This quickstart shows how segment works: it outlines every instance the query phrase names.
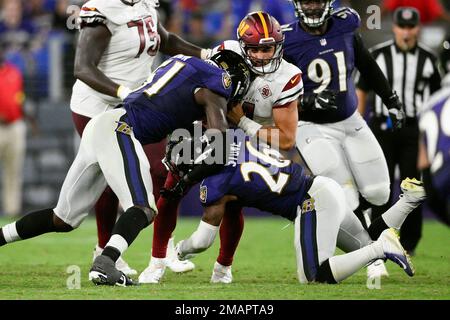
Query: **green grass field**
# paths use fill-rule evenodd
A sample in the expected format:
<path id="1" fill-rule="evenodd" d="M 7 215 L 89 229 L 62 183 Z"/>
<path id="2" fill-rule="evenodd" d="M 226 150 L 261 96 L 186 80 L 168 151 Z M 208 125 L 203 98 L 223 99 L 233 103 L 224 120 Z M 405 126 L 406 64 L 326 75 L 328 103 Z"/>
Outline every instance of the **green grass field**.
<path id="1" fill-rule="evenodd" d="M 387 266 L 391 277 L 382 280 L 380 289 L 369 290 L 366 285 L 365 269 L 338 285 L 324 285 L 318 284 L 300 285 L 296 278 L 295 255 L 293 247 L 293 226 L 281 230 L 287 224 L 286 220 L 275 218 L 254 219 L 247 218 L 244 232 L 233 266 L 234 283 L 227 285 L 211 285 L 209 281 L 213 264 L 218 252 L 218 238 L 212 248 L 195 258 L 196 269 L 192 272 L 179 275 L 168 270 L 162 283 L 158 285 L 147 285 L 126 288 L 116 287 L 97 287 L 87 280 L 92 257 L 92 250 L 96 242 L 95 221 L 89 220 L 85 221 L 80 228 L 68 234 L 52 234 L 26 241 L 16 243 L 0 248 L 0 299 L 179 299 L 225 300 L 232 299 L 275 299 L 279 300 L 308 299 L 450 299 L 450 233 L 449 229 L 435 222 L 425 222 L 423 237 L 413 261 L 416 268 L 416 275 L 411 279 L 397 266 L 389 262 Z M 146 267 L 150 255 L 152 227 L 143 231 L 125 255 L 127 261 L 140 272 Z M 197 219 L 179 219 L 176 234 L 176 241 L 186 237 L 197 227 Z M 81 268 L 81 289 L 68 289 L 66 283 L 68 277 L 67 268 L 73 264 Z M 0 225 L 4 225 L 9 221 L 2 219 Z"/>

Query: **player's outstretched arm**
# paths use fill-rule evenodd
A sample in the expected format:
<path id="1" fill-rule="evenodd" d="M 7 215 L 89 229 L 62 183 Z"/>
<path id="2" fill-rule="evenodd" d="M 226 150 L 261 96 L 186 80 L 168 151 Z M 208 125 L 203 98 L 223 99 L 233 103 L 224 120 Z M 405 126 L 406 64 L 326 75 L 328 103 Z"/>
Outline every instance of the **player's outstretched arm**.
<path id="1" fill-rule="evenodd" d="M 355 34 L 355 65 L 361 74 L 364 79 L 370 79 L 370 83 L 372 84 L 372 88 L 378 96 L 382 98 L 383 102 L 389 99 L 393 91 L 389 83 L 376 61 L 373 57 L 369 51 L 365 46 L 361 37 L 359 34 Z"/>
<path id="2" fill-rule="evenodd" d="M 389 110 L 389 115 L 393 123 L 393 129 L 400 129 L 403 125 L 405 117 L 402 103 L 391 87 L 388 81 L 376 61 L 364 45 L 360 35 L 355 34 L 355 64 L 364 79 L 370 79 L 373 89 L 378 96 L 380 96 L 383 102 Z"/>
<path id="3" fill-rule="evenodd" d="M 188 56 L 192 56 L 200 58 L 207 58 L 202 56 L 202 50 L 205 50 L 183 39 L 177 35 L 173 33 L 169 32 L 163 27 L 161 23 L 158 23 L 158 32 L 161 38 L 160 51 L 165 54 L 172 56 L 179 54 L 183 54 Z"/>
<path id="4" fill-rule="evenodd" d="M 235 196 L 226 195 L 216 202 L 205 207 L 202 218 L 197 229 L 188 239 L 180 241 L 177 245 L 178 257 L 182 260 L 191 258 L 196 254 L 207 250 L 214 242 L 225 211 L 226 204 L 230 201 L 237 200 Z"/>
<path id="5" fill-rule="evenodd" d="M 114 97 L 118 97 L 118 90 L 120 86 L 107 77 L 103 72 L 98 69 L 98 64 L 112 36 L 106 25 L 98 25 L 94 27 L 89 26 L 82 29 L 76 51 L 74 71 L 74 76 L 98 92 Z"/>

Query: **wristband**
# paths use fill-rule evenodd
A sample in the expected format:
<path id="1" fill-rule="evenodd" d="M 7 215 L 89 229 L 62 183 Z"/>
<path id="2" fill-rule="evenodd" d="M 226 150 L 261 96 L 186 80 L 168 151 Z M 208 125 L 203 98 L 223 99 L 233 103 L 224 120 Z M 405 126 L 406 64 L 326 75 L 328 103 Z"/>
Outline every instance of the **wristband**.
<path id="1" fill-rule="evenodd" d="M 117 91 L 117 97 L 118 97 L 123 101 L 132 91 L 132 90 L 126 87 L 127 86 L 120 85 Z"/>
<path id="2" fill-rule="evenodd" d="M 238 126 L 239 127 L 243 129 L 247 135 L 251 136 L 251 137 L 256 135 L 259 129 L 263 126 L 245 116 L 242 116 L 240 120 Z"/>

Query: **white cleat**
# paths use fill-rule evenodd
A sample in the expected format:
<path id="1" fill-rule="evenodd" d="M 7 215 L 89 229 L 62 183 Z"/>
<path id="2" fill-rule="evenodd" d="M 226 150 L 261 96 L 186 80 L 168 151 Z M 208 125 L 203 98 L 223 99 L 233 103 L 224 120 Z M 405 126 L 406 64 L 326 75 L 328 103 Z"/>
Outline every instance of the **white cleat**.
<path id="1" fill-rule="evenodd" d="M 384 277 L 388 277 L 390 275 L 389 274 L 382 259 L 378 259 L 373 262 L 369 265 L 367 267 L 367 278 L 372 279 Z"/>
<path id="2" fill-rule="evenodd" d="M 224 266 L 219 263 L 216 261 L 214 265 L 213 271 L 210 282 L 213 283 L 220 283 L 227 284 L 232 283 L 232 275 L 231 266 Z"/>
<path id="3" fill-rule="evenodd" d="M 121 255 L 116 262 L 116 268 L 120 271 L 121 271 L 126 275 L 130 276 L 133 275 L 137 275 L 137 271 L 136 270 L 131 268 L 125 260 L 124 260 Z"/>
<path id="4" fill-rule="evenodd" d="M 415 271 L 409 256 L 404 249 L 401 244 L 398 236 L 395 232 L 394 229 L 390 228 L 382 232 L 382 233 L 377 241 L 380 241 L 386 258 L 394 262 L 400 266 L 408 276 L 412 277 L 414 275 Z"/>
<path id="5" fill-rule="evenodd" d="M 405 197 L 408 202 L 416 203 L 420 204 L 421 203 L 426 199 L 426 195 L 424 187 L 422 182 L 414 178 L 413 179 L 407 178 L 402 181 L 400 186 L 402 191 L 402 196 Z"/>
<path id="6" fill-rule="evenodd" d="M 195 266 L 195 264 L 188 260 L 184 260 L 182 261 L 178 259 L 178 256 L 174 246 L 174 238 L 170 238 L 168 244 L 167 248 L 166 257 L 167 267 L 172 271 L 176 273 L 181 273 L 188 272 L 194 270 Z"/>
<path id="7" fill-rule="evenodd" d="M 138 282 L 144 284 L 156 284 L 160 283 L 163 276 L 165 272 L 166 266 L 166 259 L 164 258 L 157 258 L 151 257 L 149 264 L 149 266 L 139 275 Z"/>
<path id="8" fill-rule="evenodd" d="M 138 274 L 136 270 L 131 268 L 125 260 L 124 260 L 121 255 L 118 260 L 116 262 L 116 268 L 120 271 L 122 271 L 125 275 L 129 276 Z M 96 246 L 93 252 L 93 260 L 94 262 L 96 258 L 102 254 L 103 249 L 96 245 Z M 92 280 L 91 276 L 89 276 L 89 280 Z"/>

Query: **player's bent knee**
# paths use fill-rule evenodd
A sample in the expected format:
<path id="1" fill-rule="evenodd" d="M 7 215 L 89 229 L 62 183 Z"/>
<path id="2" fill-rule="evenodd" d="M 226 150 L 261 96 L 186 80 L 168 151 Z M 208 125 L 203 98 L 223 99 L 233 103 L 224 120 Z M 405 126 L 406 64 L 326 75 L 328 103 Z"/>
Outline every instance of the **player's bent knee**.
<path id="1" fill-rule="evenodd" d="M 55 228 L 55 232 L 69 232 L 75 229 L 75 228 L 65 222 L 57 216 L 54 213 L 53 215 L 53 223 Z"/>
<path id="2" fill-rule="evenodd" d="M 370 185 L 363 188 L 360 191 L 362 195 L 367 201 L 373 205 L 380 206 L 385 204 L 388 202 L 390 195 L 390 185 L 387 183 L 379 183 L 381 184 Z"/>

